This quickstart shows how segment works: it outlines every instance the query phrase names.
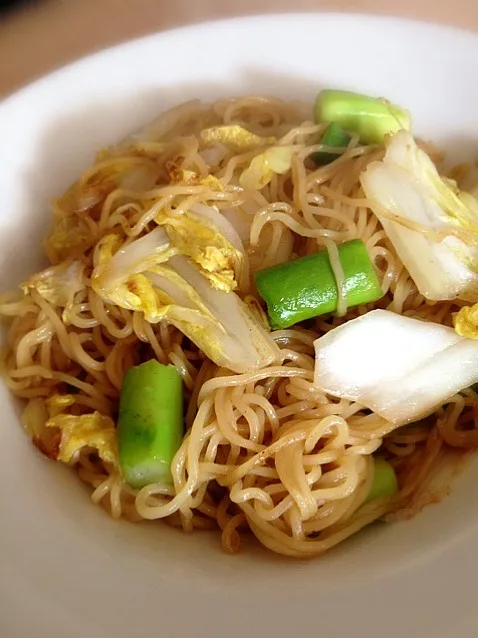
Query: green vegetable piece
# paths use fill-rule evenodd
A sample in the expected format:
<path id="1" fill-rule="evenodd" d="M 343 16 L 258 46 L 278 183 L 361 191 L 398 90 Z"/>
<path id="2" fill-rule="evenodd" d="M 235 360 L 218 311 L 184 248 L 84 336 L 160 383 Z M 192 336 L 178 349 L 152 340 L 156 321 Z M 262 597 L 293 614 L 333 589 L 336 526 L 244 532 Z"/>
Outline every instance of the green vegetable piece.
<path id="1" fill-rule="evenodd" d="M 357 133 L 362 143 L 367 144 L 383 143 L 385 135 L 396 132 L 402 129 L 411 130 L 411 121 L 409 113 L 400 107 L 392 104 L 382 98 L 375 98 L 347 91 L 327 89 L 320 92 L 317 97 L 314 109 L 314 114 L 316 123 L 334 122 L 341 126 L 344 130 Z"/>
<path id="2" fill-rule="evenodd" d="M 154 359 L 140 365 L 132 367 L 126 372 L 121 390 L 118 424 L 118 440 L 120 464 L 125 481 L 135 489 L 154 482 L 171 482 L 171 463 L 183 440 L 183 407 L 182 380 L 176 368 L 170 365 L 162 365 Z"/>
<path id="3" fill-rule="evenodd" d="M 286 328 L 302 321 L 333 312 L 337 309 L 338 291 L 337 284 L 327 250 L 321 251 L 287 263 L 258 271 L 255 276 L 256 285 L 260 295 L 267 305 L 270 322 L 273 329 Z M 344 290 L 348 308 L 377 300 L 383 296 L 379 280 L 364 243 L 360 240 L 352 240 L 338 246 L 338 252 L 344 275 Z"/>
<path id="4" fill-rule="evenodd" d="M 316 165 L 321 166 L 328 164 L 335 160 L 340 155 L 341 155 L 350 142 L 351 136 L 346 132 L 335 122 L 331 122 L 327 127 L 323 135 L 320 143 L 328 146 L 332 148 L 337 148 L 337 152 L 329 151 L 318 151 L 310 155 Z"/>
<path id="5" fill-rule="evenodd" d="M 369 493 L 363 504 L 368 503 L 376 499 L 387 496 L 391 496 L 396 493 L 398 490 L 397 478 L 393 467 L 387 462 L 385 460 L 376 458 L 374 461 L 374 473 L 373 482 Z"/>

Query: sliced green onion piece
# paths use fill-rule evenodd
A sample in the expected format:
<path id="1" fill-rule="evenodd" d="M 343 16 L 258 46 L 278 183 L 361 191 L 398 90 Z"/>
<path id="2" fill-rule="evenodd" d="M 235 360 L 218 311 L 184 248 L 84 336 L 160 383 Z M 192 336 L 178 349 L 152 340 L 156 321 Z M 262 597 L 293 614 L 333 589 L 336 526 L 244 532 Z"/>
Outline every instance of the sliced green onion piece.
<path id="1" fill-rule="evenodd" d="M 382 459 L 376 458 L 374 460 L 374 471 L 373 482 L 369 493 L 364 502 L 365 504 L 382 497 L 391 496 L 396 493 L 398 490 L 397 478 L 394 469 L 391 464 Z"/>
<path id="2" fill-rule="evenodd" d="M 350 142 L 351 136 L 345 131 L 336 122 L 331 122 L 327 127 L 319 143 L 338 150 L 336 152 L 330 151 L 319 151 L 312 154 L 311 157 L 317 166 L 322 166 L 330 163 L 341 155 Z"/>
<path id="3" fill-rule="evenodd" d="M 267 305 L 271 328 L 282 329 L 311 318 L 336 311 L 338 300 L 338 291 L 337 284 L 327 249 L 287 263 L 258 271 L 255 276 L 258 292 Z M 338 246 L 338 252 L 344 275 L 343 288 L 348 308 L 374 301 L 383 296 L 379 280 L 364 243 L 360 240 L 352 240 Z"/>
<path id="4" fill-rule="evenodd" d="M 327 89 L 320 92 L 316 99 L 314 110 L 315 121 L 319 123 L 328 122 L 335 122 L 345 130 L 350 132 L 354 132 L 358 134 L 361 142 L 365 144 L 373 144 L 382 143 L 386 135 L 395 133 L 402 129 L 411 130 L 411 121 L 409 113 L 400 107 L 392 104 L 382 98 L 376 98 L 347 91 Z"/>
<path id="5" fill-rule="evenodd" d="M 183 434 L 183 407 L 182 380 L 176 368 L 171 365 L 162 365 L 153 359 L 145 363 L 131 368 L 126 372 L 121 391 L 118 422 L 118 441 L 120 465 L 125 481 L 135 489 L 154 482 L 170 483 L 172 479 L 170 467 L 173 459 L 182 442 Z"/>

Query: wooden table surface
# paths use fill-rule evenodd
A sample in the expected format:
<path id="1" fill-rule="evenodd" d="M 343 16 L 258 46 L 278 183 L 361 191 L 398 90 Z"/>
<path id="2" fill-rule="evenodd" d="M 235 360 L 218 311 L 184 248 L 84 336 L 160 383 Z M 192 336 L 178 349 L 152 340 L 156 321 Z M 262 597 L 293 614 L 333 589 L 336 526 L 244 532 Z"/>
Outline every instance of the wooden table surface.
<path id="1" fill-rule="evenodd" d="M 250 14 L 292 11 L 345 11 L 375 13 L 408 17 L 447 24 L 478 31 L 478 0 L 250 0 L 30 0 L 25 6 L 0 13 L 0 97 L 5 95 L 53 69 L 86 54 L 125 40 L 172 27 L 211 19 Z"/>

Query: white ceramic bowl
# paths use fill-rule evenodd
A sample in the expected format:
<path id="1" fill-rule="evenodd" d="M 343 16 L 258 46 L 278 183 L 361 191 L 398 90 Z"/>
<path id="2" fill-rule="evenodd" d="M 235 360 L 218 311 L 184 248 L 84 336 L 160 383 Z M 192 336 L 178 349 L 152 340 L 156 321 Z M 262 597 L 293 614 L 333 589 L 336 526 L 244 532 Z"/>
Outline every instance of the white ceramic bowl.
<path id="1" fill-rule="evenodd" d="M 161 523 L 136 525 L 114 521 L 90 503 L 88 492 L 72 472 L 44 459 L 31 445 L 18 423 L 18 409 L 4 387 L 0 386 L 0 637 L 5 638 L 149 638 L 220 637 L 353 636 L 438 638 L 477 636 L 478 612 L 474 585 L 478 571 L 478 506 L 476 500 L 478 464 L 469 466 L 449 498 L 406 523 L 370 527 L 320 560 L 297 562 L 281 559 L 253 545 L 234 557 L 222 553 L 218 536 L 199 532 L 188 536 Z M 402 21 L 342 15 L 293 15 L 218 22 L 156 35 L 106 51 L 76 63 L 29 86 L 0 105 L 0 289 L 11 287 L 41 262 L 40 239 L 48 224 L 48 201 L 68 185 L 90 161 L 95 150 L 117 140 L 165 108 L 192 97 L 208 99 L 251 92 L 312 100 L 319 87 L 336 86 L 385 96 L 412 109 L 416 131 L 438 141 L 455 159 L 478 155 L 478 84 L 474 75 L 478 65 L 478 38 L 471 34 Z"/>

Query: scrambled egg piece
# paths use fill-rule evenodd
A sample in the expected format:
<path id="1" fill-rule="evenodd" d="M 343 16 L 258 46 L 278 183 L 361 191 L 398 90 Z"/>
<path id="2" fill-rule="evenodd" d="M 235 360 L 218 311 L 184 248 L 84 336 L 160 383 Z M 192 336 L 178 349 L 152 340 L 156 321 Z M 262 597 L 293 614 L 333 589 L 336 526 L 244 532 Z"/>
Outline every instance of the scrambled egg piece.
<path id="1" fill-rule="evenodd" d="M 65 395 L 56 394 L 49 397 L 46 401 L 49 417 L 51 418 L 55 417 L 64 412 L 67 408 L 72 406 L 75 402 L 75 397 L 71 394 L 63 394 Z"/>
<path id="2" fill-rule="evenodd" d="M 80 451 L 86 447 L 96 451 L 102 460 L 115 466 L 119 467 L 116 430 L 113 420 L 96 412 L 80 415 L 74 415 L 65 413 L 75 402 L 75 396 L 70 394 L 61 395 L 57 393 L 46 400 L 39 398 L 31 400 L 26 407 L 22 416 L 22 422 L 33 442 L 43 454 L 54 460 L 69 463 L 76 460 Z"/>
<path id="3" fill-rule="evenodd" d="M 108 294 L 109 298 L 121 307 L 144 313 L 146 320 L 151 323 L 156 323 L 163 319 L 167 313 L 167 306 L 163 303 L 149 279 L 141 273 L 130 277 L 122 284 L 112 292 Z"/>
<path id="4" fill-rule="evenodd" d="M 117 467 L 119 466 L 118 457 L 116 429 L 113 420 L 96 412 L 79 416 L 61 413 L 50 418 L 46 423 L 46 427 L 59 428 L 61 435 L 57 460 L 66 463 L 76 460 L 81 450 L 86 447 L 95 450 L 103 461 Z"/>
<path id="5" fill-rule="evenodd" d="M 177 162 L 173 160 L 166 163 L 166 167 L 171 182 L 176 184 L 185 183 L 195 185 L 200 185 L 211 188 L 213 190 L 222 192 L 224 188 L 218 178 L 211 174 L 209 174 L 205 177 L 201 178 L 199 174 L 194 170 L 182 168 Z"/>
<path id="6" fill-rule="evenodd" d="M 461 310 L 453 315 L 453 324 L 456 332 L 461 336 L 473 339 L 478 339 L 478 304 L 474 304 L 473 306 L 467 306 L 460 309 Z"/>
<path id="7" fill-rule="evenodd" d="M 228 292 L 237 288 L 236 273 L 241 270 L 243 255 L 235 249 L 215 227 L 204 219 L 191 213 L 187 213 L 175 217 L 162 213 L 155 218 L 157 224 L 166 228 L 172 244 L 177 249 L 178 253 L 188 256 L 199 265 L 203 274 L 215 288 Z"/>
<path id="8" fill-rule="evenodd" d="M 209 145 L 221 143 L 228 147 L 232 151 L 237 153 L 246 152 L 255 148 L 275 143 L 276 137 L 261 137 L 251 132 L 239 125 L 224 125 L 222 126 L 217 126 L 206 129 L 201 132 L 201 138 L 204 144 Z"/>
<path id="9" fill-rule="evenodd" d="M 106 266 L 122 245 L 122 240 L 119 235 L 113 233 L 104 236 L 98 244 L 96 254 L 96 267 Z"/>

